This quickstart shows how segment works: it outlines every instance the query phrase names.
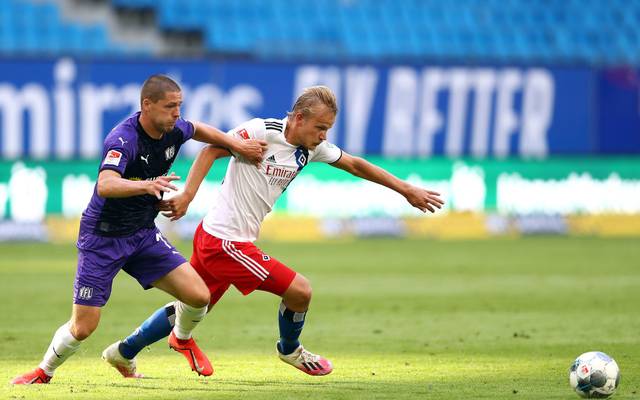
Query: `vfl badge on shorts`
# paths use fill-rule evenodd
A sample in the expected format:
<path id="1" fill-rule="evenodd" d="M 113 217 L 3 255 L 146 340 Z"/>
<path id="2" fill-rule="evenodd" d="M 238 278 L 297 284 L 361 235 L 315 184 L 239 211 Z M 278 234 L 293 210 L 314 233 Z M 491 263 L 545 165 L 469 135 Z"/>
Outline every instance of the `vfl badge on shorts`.
<path id="1" fill-rule="evenodd" d="M 114 150 L 109 150 L 107 154 L 103 163 L 103 165 L 111 165 L 118 166 L 120 161 L 122 157 L 122 153 L 118 151 Z"/>
<path id="2" fill-rule="evenodd" d="M 85 300 L 89 300 L 92 298 L 93 292 L 93 288 L 91 287 L 83 286 L 78 289 L 78 298 L 81 299 Z"/>
<path id="3" fill-rule="evenodd" d="M 269 261 L 270 259 L 270 257 L 268 255 L 264 254 L 263 253 L 262 257 L 264 261 Z"/>

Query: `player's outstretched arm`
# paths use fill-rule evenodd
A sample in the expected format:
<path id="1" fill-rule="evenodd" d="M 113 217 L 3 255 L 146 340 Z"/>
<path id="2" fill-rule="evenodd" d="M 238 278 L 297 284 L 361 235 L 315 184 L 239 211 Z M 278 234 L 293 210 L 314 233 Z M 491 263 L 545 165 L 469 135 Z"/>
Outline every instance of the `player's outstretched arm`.
<path id="1" fill-rule="evenodd" d="M 138 181 L 134 181 L 122 178 L 118 172 L 111 170 L 104 170 L 99 173 L 97 185 L 97 192 L 99 196 L 107 198 L 120 198 L 129 197 L 147 194 L 153 195 L 160 199 L 162 198 L 162 192 L 168 192 L 179 189 L 170 182 L 181 179 L 174 174 L 167 176 L 160 176 L 153 180 Z"/>
<path id="2" fill-rule="evenodd" d="M 231 155 L 228 150 L 217 147 L 213 145 L 207 145 L 200 150 L 189 171 L 185 186 L 183 191 L 170 199 L 161 201 L 158 206 L 163 215 L 173 221 L 177 220 L 186 214 L 189 205 L 195 196 L 202 182 L 216 159 L 227 157 Z"/>
<path id="3" fill-rule="evenodd" d="M 344 170 L 355 176 L 374 182 L 387 187 L 403 195 L 411 205 L 419 209 L 424 212 L 429 211 L 433 213 L 436 209 L 440 209 L 444 205 L 444 201 L 440 197 L 439 193 L 414 186 L 404 181 L 399 179 L 387 171 L 359 157 L 356 157 L 343 152 L 341 158 L 331 165 Z"/>
<path id="4" fill-rule="evenodd" d="M 216 128 L 201 122 L 194 122 L 195 129 L 193 139 L 228 149 L 235 153 L 240 155 L 251 164 L 258 164 L 262 161 L 263 155 L 267 148 L 267 144 L 265 141 L 252 139 L 248 140 L 240 140 L 225 134 Z"/>

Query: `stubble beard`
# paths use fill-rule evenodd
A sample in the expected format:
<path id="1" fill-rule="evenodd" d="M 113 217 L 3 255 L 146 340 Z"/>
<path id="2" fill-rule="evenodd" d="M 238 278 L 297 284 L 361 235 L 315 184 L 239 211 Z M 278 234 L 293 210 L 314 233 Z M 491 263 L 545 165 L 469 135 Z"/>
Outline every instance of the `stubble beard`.
<path id="1" fill-rule="evenodd" d="M 155 124 L 155 127 L 158 132 L 163 135 L 171 131 L 175 127 L 175 123 L 172 123 L 169 127 L 169 124 L 164 124 L 159 123 Z"/>

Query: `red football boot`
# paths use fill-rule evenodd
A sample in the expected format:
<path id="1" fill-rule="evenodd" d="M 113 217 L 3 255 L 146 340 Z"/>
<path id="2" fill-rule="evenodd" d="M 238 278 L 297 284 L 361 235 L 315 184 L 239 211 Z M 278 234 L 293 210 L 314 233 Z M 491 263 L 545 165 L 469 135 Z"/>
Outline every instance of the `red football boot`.
<path id="1" fill-rule="evenodd" d="M 25 385 L 34 384 L 48 384 L 52 377 L 47 375 L 41 368 L 37 368 L 33 370 L 15 378 L 10 382 L 13 384 L 21 384 Z"/>
<path id="2" fill-rule="evenodd" d="M 212 375 L 214 371 L 212 366 L 206 355 L 201 351 L 193 339 L 184 340 L 178 339 L 172 331 L 168 339 L 169 347 L 185 356 L 189 363 L 193 371 L 197 372 L 199 375 L 208 376 Z"/>

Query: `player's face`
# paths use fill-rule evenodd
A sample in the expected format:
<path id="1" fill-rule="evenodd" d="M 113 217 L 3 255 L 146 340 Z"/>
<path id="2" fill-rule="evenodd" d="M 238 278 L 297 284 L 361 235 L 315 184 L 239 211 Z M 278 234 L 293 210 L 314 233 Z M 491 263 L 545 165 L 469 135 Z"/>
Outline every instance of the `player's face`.
<path id="1" fill-rule="evenodd" d="M 313 108 L 313 113 L 305 118 L 302 114 L 296 114 L 296 118 L 299 122 L 298 129 L 298 137 L 301 145 L 310 150 L 314 150 L 322 141 L 326 140 L 328 131 L 334 124 L 336 116 L 326 105 L 318 105 Z"/>
<path id="2" fill-rule="evenodd" d="M 159 132 L 162 133 L 170 132 L 175 126 L 176 121 L 180 116 L 180 108 L 182 104 L 182 92 L 166 92 L 164 98 L 159 100 L 155 103 L 147 99 L 144 100 L 148 116 L 155 129 Z"/>

